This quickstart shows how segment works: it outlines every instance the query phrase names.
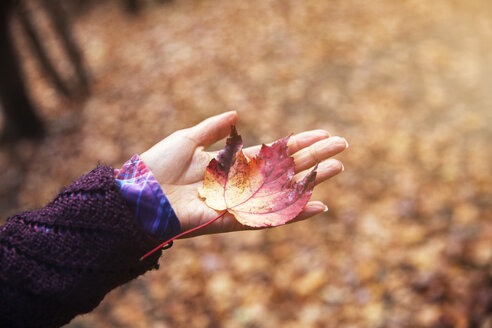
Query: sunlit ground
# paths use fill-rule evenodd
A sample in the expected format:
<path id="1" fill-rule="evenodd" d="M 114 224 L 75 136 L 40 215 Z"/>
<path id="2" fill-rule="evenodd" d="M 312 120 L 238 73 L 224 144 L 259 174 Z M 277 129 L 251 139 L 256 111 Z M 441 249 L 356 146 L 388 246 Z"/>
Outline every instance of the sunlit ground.
<path id="1" fill-rule="evenodd" d="M 248 232 L 202 237 L 180 241 L 162 257 L 161 268 L 111 293 L 93 313 L 76 319 L 68 327 L 465 327 L 492 321 L 492 201 L 492 10 L 490 1 L 340 1 L 193 0 L 145 3 L 141 12 L 133 17 L 116 1 L 95 2 L 73 17 L 76 36 L 92 75 L 91 96 L 84 102 L 63 101 L 52 89 L 28 52 L 21 34 L 16 34 L 33 98 L 50 132 L 40 146 L 24 142 L 10 150 L 0 148 L 0 207 L 3 217 L 47 203 L 61 187 L 101 163 L 117 166 L 177 129 L 190 126 L 213 114 L 232 109 L 239 111 L 239 130 L 247 145 L 272 141 L 288 134 L 321 127 L 348 139 L 350 147 L 341 157 L 346 171 L 319 188 L 313 198 L 325 201 L 331 210 L 309 221 L 266 231 Z M 47 27 L 40 14 L 38 24 Z"/>

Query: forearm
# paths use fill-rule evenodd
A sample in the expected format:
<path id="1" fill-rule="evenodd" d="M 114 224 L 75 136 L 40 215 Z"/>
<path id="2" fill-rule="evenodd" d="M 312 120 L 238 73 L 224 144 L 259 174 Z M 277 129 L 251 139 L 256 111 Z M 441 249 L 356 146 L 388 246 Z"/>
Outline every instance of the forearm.
<path id="1" fill-rule="evenodd" d="M 144 261 L 139 261 L 140 256 L 157 244 L 140 227 L 121 195 L 113 177 L 113 169 L 109 167 L 99 167 L 81 178 L 60 193 L 57 198 L 43 209 L 19 214 L 9 219 L 0 232 L 0 326 L 16 326 L 27 327 L 31 326 L 54 327 L 65 324 L 78 314 L 89 312 L 98 305 L 107 292 L 156 266 L 161 251 Z"/>

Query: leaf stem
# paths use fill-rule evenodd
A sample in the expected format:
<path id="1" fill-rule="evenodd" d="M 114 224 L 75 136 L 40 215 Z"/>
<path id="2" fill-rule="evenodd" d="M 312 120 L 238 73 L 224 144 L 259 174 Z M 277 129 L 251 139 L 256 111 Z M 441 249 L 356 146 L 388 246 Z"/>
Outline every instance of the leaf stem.
<path id="1" fill-rule="evenodd" d="M 162 243 L 144 255 L 138 260 L 142 261 L 143 260 L 162 247 L 167 244 L 178 238 L 197 230 L 202 228 L 212 223 L 217 220 L 223 216 L 227 213 L 227 210 L 222 211 L 217 217 L 208 221 L 203 224 L 183 232 L 177 235 Z"/>

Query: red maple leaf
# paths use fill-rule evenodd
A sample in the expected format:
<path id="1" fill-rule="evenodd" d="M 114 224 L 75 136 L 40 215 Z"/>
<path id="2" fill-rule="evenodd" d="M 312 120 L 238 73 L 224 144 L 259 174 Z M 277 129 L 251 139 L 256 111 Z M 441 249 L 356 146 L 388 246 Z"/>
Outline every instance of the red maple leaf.
<path id="1" fill-rule="evenodd" d="M 205 172 L 203 185 L 199 190 L 200 195 L 208 206 L 221 212 L 217 217 L 199 226 L 183 232 L 161 244 L 143 256 L 141 261 L 165 245 L 180 237 L 214 222 L 228 212 L 234 216 L 240 223 L 254 227 L 277 226 L 285 223 L 295 218 L 305 207 L 312 193 L 315 182 L 317 166 L 300 181 L 293 184 L 292 179 L 295 173 L 295 166 L 293 158 L 289 156 L 287 143 L 289 136 L 283 138 L 268 146 L 263 144 L 257 156 L 248 161 L 242 150 L 242 141 L 234 126 L 231 126 L 231 133 L 226 142 L 225 148 L 219 152 L 217 158 L 210 161 Z"/>
<path id="2" fill-rule="evenodd" d="M 316 172 L 316 167 L 300 181 L 292 184 L 295 166 L 293 158 L 288 154 L 288 136 L 277 141 L 270 146 L 263 145 L 257 156 L 248 161 L 242 150 L 242 140 L 233 125 L 230 135 L 223 150 L 219 152 L 217 159 L 212 159 L 207 167 L 202 188 L 199 189 L 199 193 L 209 207 L 219 211 L 226 210 L 236 218 L 242 224 L 254 227 L 277 226 L 285 223 L 296 217 L 306 205 L 312 193 L 314 187 Z"/>

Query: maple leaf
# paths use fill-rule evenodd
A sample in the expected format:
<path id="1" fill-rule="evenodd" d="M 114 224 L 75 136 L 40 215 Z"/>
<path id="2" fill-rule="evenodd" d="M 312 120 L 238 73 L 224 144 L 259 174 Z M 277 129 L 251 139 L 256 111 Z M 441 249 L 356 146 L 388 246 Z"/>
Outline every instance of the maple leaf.
<path id="1" fill-rule="evenodd" d="M 297 216 L 306 205 L 312 193 L 315 182 L 317 166 L 300 181 L 292 184 L 292 179 L 295 173 L 295 166 L 293 158 L 289 156 L 287 143 L 290 137 L 285 137 L 268 146 L 263 144 L 258 155 L 249 161 L 242 151 L 242 139 L 237 133 L 235 126 L 231 126 L 231 133 L 223 150 L 219 152 L 217 159 L 212 159 L 206 169 L 203 185 L 199 190 L 199 194 L 208 206 L 222 212 L 217 217 L 189 230 L 182 232 L 157 246 L 140 258 L 141 261 L 165 245 L 169 245 L 174 240 L 210 224 L 219 219 L 227 212 L 231 213 L 240 223 L 253 227 L 275 226 L 284 224 Z"/>
<path id="2" fill-rule="evenodd" d="M 289 156 L 287 143 L 290 136 L 285 137 L 268 146 L 263 144 L 257 156 L 248 161 L 242 150 L 242 141 L 241 136 L 237 134 L 236 128 L 232 126 L 230 135 L 223 150 L 219 152 L 217 159 L 212 159 L 206 169 L 203 185 L 199 190 L 199 195 L 204 198 L 207 206 L 219 211 L 226 211 L 233 215 L 240 223 L 253 227 L 275 226 L 284 224 L 297 216 L 306 205 L 312 193 L 314 186 L 316 174 L 316 167 L 299 182 L 292 183 L 292 179 L 295 173 L 295 166 L 293 158 Z"/>

